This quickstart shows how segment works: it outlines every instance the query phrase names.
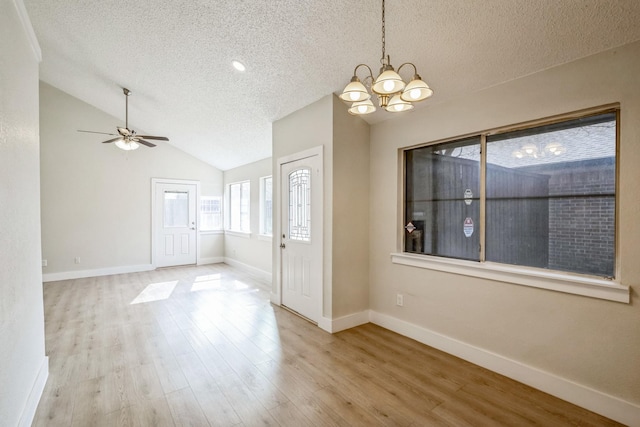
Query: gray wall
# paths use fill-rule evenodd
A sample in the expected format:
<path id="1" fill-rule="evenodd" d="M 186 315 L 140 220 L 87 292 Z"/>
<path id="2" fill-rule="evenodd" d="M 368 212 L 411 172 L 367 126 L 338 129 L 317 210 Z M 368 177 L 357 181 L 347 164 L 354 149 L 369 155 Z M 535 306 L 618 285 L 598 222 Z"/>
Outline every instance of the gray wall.
<path id="1" fill-rule="evenodd" d="M 42 252 L 49 265 L 43 268 L 44 274 L 79 271 L 97 271 L 122 266 L 140 267 L 149 266 L 151 262 L 151 178 L 167 178 L 201 181 L 201 195 L 223 196 L 223 175 L 221 171 L 163 142 L 153 149 L 142 146 L 137 150 L 128 152 L 119 149 L 113 144 L 102 144 L 103 136 L 77 132 L 77 129 L 111 132 L 123 122 L 123 117 L 113 117 L 45 83 L 41 83 L 40 92 L 42 215 Z M 208 234 L 200 236 L 201 259 L 220 259 L 223 255 L 223 235 Z M 81 264 L 74 264 L 75 257 L 80 257 Z M 180 135 L 168 135 L 174 140 Z"/>
<path id="2" fill-rule="evenodd" d="M 23 8 L 22 1 L 0 1 L 0 371 L 0 426 L 30 425 L 48 370 L 48 362 L 45 356 L 42 278 L 40 267 L 40 208 L 38 94 L 38 59 L 34 52 L 39 50 L 35 37 L 30 40 L 26 29 L 31 27 L 25 13 L 20 17 L 17 6 Z"/>
<path id="3" fill-rule="evenodd" d="M 372 310 L 468 345 L 562 378 L 636 405 L 640 405 L 640 369 L 635 369 L 640 359 L 640 306 L 637 302 L 637 288 L 640 284 L 640 264 L 637 259 L 640 224 L 637 219 L 640 208 L 640 88 L 640 42 L 632 44 L 566 64 L 446 102 L 437 103 L 436 98 L 428 107 L 371 126 L 371 167 L 370 234 L 370 301 Z M 393 264 L 389 255 L 400 250 L 401 211 L 399 204 L 402 199 L 398 162 L 400 148 L 608 104 L 616 102 L 621 104 L 618 262 L 621 282 L 633 288 L 631 305 L 442 272 Z M 396 293 L 404 294 L 404 307 L 395 306 Z"/>
<path id="4" fill-rule="evenodd" d="M 272 160 L 274 199 L 274 218 L 280 218 L 280 181 L 278 163 L 278 159 L 310 148 L 324 146 L 323 160 L 324 190 L 323 204 L 324 206 L 323 223 L 323 316 L 330 318 L 332 310 L 331 299 L 332 255 L 332 216 L 326 213 L 332 211 L 333 189 L 332 185 L 333 179 L 332 175 L 333 165 L 332 96 L 327 96 L 273 123 L 272 132 L 273 156 Z M 278 255 L 273 257 L 272 293 L 278 293 L 280 261 L 279 254 L 280 239 L 274 239 L 272 243 L 273 253 Z M 279 225 L 277 220 L 274 229 L 274 235 L 279 235 Z"/>
<path id="5" fill-rule="evenodd" d="M 333 209 L 332 213 L 333 221 L 333 271 L 332 318 L 334 319 L 367 310 L 369 305 L 369 266 L 368 261 L 369 237 L 369 125 L 359 117 L 348 114 L 345 104 L 334 95 L 333 100 Z"/>
<path id="6" fill-rule="evenodd" d="M 274 123 L 273 128 L 274 178 L 277 174 L 277 159 L 321 144 L 324 148 L 324 220 L 323 317 L 331 320 L 364 312 L 368 307 L 369 286 L 368 261 L 369 226 L 369 125 L 361 119 L 348 114 L 344 104 L 337 97 L 330 95 Z M 278 285 L 278 257 L 274 257 L 274 292 Z M 274 217 L 278 218 L 279 212 L 278 203 L 275 203 Z M 274 192 L 278 191 L 280 184 L 274 179 Z M 274 251 L 278 250 L 279 241 L 274 241 Z"/>

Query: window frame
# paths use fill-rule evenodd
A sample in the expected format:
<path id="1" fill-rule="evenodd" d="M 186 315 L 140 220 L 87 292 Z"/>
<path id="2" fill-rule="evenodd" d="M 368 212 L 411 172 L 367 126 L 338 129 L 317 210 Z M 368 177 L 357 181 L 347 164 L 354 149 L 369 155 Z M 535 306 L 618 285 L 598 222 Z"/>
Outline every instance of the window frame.
<path id="1" fill-rule="evenodd" d="M 620 108 L 620 104 L 611 104 L 603 106 L 487 130 L 402 148 L 398 150 L 399 179 L 398 215 L 396 223 L 400 225 L 397 229 L 397 252 L 391 254 L 391 263 L 422 268 L 479 278 L 489 279 L 501 282 L 551 290 L 626 303 L 630 303 L 630 288 L 622 283 L 620 273 L 619 220 Z M 481 199 L 486 200 L 486 152 L 487 136 L 491 136 L 605 113 L 616 113 L 616 146 L 615 173 L 616 191 L 615 195 L 614 266 L 614 278 L 608 279 L 591 275 L 506 264 L 486 261 L 485 253 L 486 205 L 481 202 L 480 217 L 480 262 L 423 254 L 404 252 L 406 234 L 404 228 L 406 201 L 406 180 L 407 176 L 405 158 L 406 152 L 418 148 L 461 140 L 467 138 L 481 136 L 480 194 Z"/>
<path id="2" fill-rule="evenodd" d="M 250 180 L 245 180 L 243 181 L 239 181 L 227 184 L 226 189 L 226 202 L 224 226 L 225 232 L 230 234 L 245 235 L 249 236 L 251 233 L 251 191 Z M 239 215 L 240 217 L 240 228 L 232 228 L 233 224 L 232 217 L 233 219 L 233 209 L 237 206 L 234 206 L 232 198 L 232 187 L 239 186 L 240 195 L 237 208 L 240 209 Z M 245 184 L 248 185 L 247 198 L 247 210 L 246 215 L 248 218 L 247 229 L 242 229 L 242 209 L 243 191 L 242 189 Z"/>
<path id="3" fill-rule="evenodd" d="M 224 205 L 222 196 L 202 196 L 201 194 L 199 201 L 198 213 L 199 215 L 199 222 L 200 226 L 199 231 L 202 234 L 214 234 L 222 232 L 224 229 Z M 220 209 L 217 215 L 219 215 L 219 221 L 220 226 L 217 228 L 203 228 L 205 222 L 202 217 L 202 206 L 204 201 L 219 201 Z M 211 213 L 212 215 L 216 215 L 216 213 Z"/>
<path id="4" fill-rule="evenodd" d="M 260 187 L 259 202 L 259 236 L 263 238 L 270 239 L 273 235 L 273 175 L 268 176 L 260 177 L 259 182 Z M 267 233 L 265 229 L 266 213 L 266 196 L 265 198 L 266 184 L 267 180 L 271 180 L 271 233 Z"/>

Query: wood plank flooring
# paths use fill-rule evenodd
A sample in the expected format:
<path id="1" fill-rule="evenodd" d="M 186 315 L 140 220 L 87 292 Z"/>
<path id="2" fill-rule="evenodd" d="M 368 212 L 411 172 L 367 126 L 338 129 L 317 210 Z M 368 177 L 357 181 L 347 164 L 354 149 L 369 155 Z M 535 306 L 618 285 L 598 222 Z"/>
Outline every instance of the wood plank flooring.
<path id="1" fill-rule="evenodd" d="M 224 264 L 216 264 L 48 283 L 44 287 L 46 347 L 50 362 L 50 374 L 33 426 L 296 426 L 506 426 L 545 425 L 613 426 L 618 424 L 605 418 L 374 325 L 370 324 L 332 335 L 298 317 L 270 304 L 267 285 Z"/>

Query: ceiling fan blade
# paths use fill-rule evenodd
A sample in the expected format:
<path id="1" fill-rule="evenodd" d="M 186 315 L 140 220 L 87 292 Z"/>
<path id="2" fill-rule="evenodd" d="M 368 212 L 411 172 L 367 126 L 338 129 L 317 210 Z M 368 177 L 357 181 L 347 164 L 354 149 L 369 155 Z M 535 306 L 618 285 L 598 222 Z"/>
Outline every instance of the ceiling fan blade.
<path id="1" fill-rule="evenodd" d="M 116 138 L 115 138 L 105 141 L 101 142 L 104 144 L 107 143 L 111 143 L 122 139 L 122 137 L 118 137 Z"/>
<path id="2" fill-rule="evenodd" d="M 157 145 L 150 142 L 146 141 L 142 139 L 141 140 L 139 136 L 135 139 L 135 141 L 148 147 L 152 148 L 156 146 Z"/>
<path id="3" fill-rule="evenodd" d="M 167 137 L 156 136 L 140 135 L 136 135 L 136 137 L 140 138 L 144 138 L 154 140 L 170 141 L 169 140 Z"/>
<path id="4" fill-rule="evenodd" d="M 117 135 L 112 133 L 98 132 L 94 131 L 80 130 L 76 130 L 79 132 L 92 133 L 99 134 L 110 135 L 115 135 L 113 136 Z"/>

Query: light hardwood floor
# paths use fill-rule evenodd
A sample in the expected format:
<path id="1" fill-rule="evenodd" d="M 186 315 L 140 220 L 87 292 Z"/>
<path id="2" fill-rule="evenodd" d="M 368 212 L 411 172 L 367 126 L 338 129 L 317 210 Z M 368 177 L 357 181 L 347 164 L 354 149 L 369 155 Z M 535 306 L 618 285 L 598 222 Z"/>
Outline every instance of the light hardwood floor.
<path id="1" fill-rule="evenodd" d="M 331 335 L 291 313 L 270 304 L 268 286 L 224 264 L 205 266 L 162 269 L 158 271 L 47 283 L 44 287 L 46 347 L 50 360 L 50 374 L 33 426 L 288 426 L 420 426 L 567 425 L 602 426 L 618 424 L 580 408 L 372 324 Z"/>

